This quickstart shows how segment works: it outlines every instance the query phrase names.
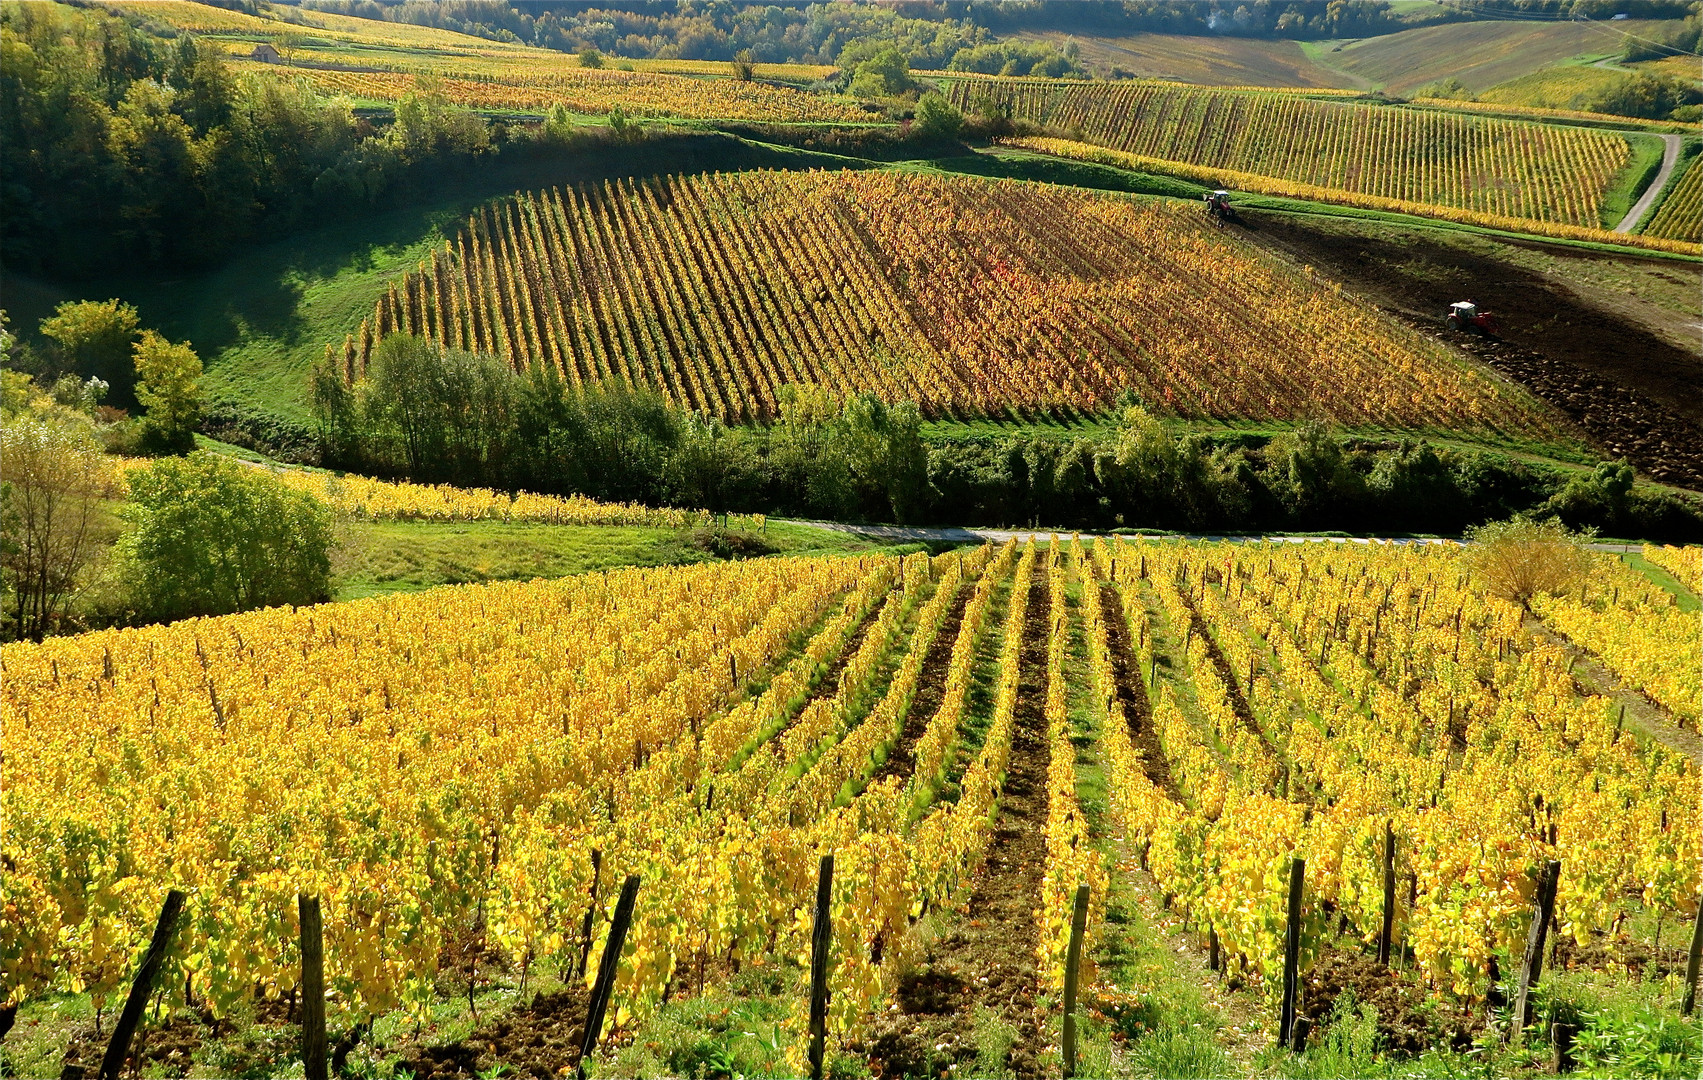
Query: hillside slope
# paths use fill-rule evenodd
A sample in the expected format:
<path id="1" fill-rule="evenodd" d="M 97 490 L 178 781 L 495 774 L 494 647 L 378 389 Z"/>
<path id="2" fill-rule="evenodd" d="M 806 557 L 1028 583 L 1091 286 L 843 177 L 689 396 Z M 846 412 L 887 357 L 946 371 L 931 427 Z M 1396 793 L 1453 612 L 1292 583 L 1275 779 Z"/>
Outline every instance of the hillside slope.
<path id="1" fill-rule="evenodd" d="M 1120 37 L 1095 37 L 1052 32 L 1025 32 L 1013 35 L 1019 39 L 1045 41 L 1062 48 L 1072 43 L 1078 47 L 1081 62 L 1098 77 L 1109 77 L 1116 68 L 1140 77 L 1166 79 L 1209 85 L 1289 87 L 1361 88 L 1366 85 L 1360 78 L 1314 62 L 1296 41 L 1233 37 L 1209 37 L 1163 34 L 1138 34 Z"/>
<path id="2" fill-rule="evenodd" d="M 547 362 L 572 381 L 626 380 L 651 384 L 678 403 L 733 419 L 775 416 L 782 386 L 802 382 L 915 400 L 933 413 L 959 416 L 1110 407 L 1126 389 L 1167 414 L 1220 418 L 1329 419 L 1344 423 L 1537 433 L 1549 429 L 1549 413 L 1518 392 L 1460 363 L 1451 353 L 1342 298 L 1328 283 L 1211 228 L 1197 212 L 1177 204 L 1085 193 L 1044 185 L 896 172 L 830 174 L 762 172 L 585 186 L 526 196 L 479 212 L 455 240 L 380 297 L 372 321 L 342 347 L 346 371 L 358 376 L 375 342 L 396 329 L 427 335 L 447 344 L 504 355 L 519 368 Z"/>
<path id="3" fill-rule="evenodd" d="M 1396 95 L 1405 96 L 1428 84 L 1454 78 L 1475 92 L 1572 58 L 1618 54 L 1623 32 L 1642 33 L 1662 24 L 1643 20 L 1631 20 L 1615 24 L 1615 29 L 1588 22 L 1487 21 L 1451 23 L 1309 49 L 1312 58 L 1321 65 Z"/>
<path id="4" fill-rule="evenodd" d="M 1346 192 L 1561 224 L 1598 227 L 1601 201 L 1631 155 L 1627 140 L 1613 133 L 1444 112 L 1321 99 L 1297 93 L 1248 92 L 1145 81 L 1096 85 L 1059 79 L 961 79 L 951 87 L 954 101 L 967 108 L 984 108 L 991 102 L 1017 117 L 1080 133 L 1077 138 L 1147 157 L 1301 182 Z"/>

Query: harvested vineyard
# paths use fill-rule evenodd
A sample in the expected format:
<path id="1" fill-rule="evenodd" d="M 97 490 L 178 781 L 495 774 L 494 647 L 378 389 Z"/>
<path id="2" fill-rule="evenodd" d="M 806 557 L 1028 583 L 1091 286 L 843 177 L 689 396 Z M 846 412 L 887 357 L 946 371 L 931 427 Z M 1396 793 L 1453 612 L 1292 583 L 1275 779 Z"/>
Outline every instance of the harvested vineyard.
<path id="1" fill-rule="evenodd" d="M 1381 926 L 1385 829 L 1395 838 L 1394 955 L 1410 957 L 1388 984 L 1440 991 L 1432 1016 L 1472 1017 L 1520 954 L 1539 867 L 1561 861 L 1555 924 L 1571 955 L 1629 964 L 1628 915 L 1697 911 L 1697 762 L 1638 744 L 1609 703 L 1575 684 L 1563 652 L 1528 632 L 1520 608 L 1479 594 L 1452 549 L 1055 541 L 905 557 L 774 560 L 471 588 L 6 646 L 1 655 L 6 725 L 7 1000 L 120 991 L 167 887 L 189 893 L 163 999 L 229 1016 L 300 987 L 296 893 L 320 895 L 333 1019 L 350 1025 L 392 1012 L 419 1019 L 478 979 L 551 972 L 576 987 L 628 873 L 643 881 L 613 994 L 625 1039 L 660 1009 L 750 968 L 793 1005 L 773 1036 L 794 1071 L 803 1067 L 807 1010 L 802 985 L 818 854 L 834 854 L 830 1031 L 841 1053 L 868 1057 L 880 1075 L 974 1065 L 977 1016 L 1000 1015 L 1014 1033 L 999 1064 L 1021 1076 L 1057 1075 L 1056 1012 L 1075 888 L 1087 885 L 1091 950 L 1113 881 L 1135 875 L 1101 847 L 1114 832 L 1267 1017 L 1280 976 L 1289 860 L 1305 858 L 1302 971 L 1366 967 Z M 526 1063 L 552 1073 L 575 1066 L 584 999 L 574 991 L 508 1014 L 540 1035 L 501 1054 L 499 1034 L 432 1052 L 408 1042 L 407 1024 L 385 1027 L 419 1076 Z M 1626 636 L 1657 640 L 1671 602 L 1605 555 L 1581 602 L 1618 604 Z M 1109 803 L 1084 801 L 1080 766 L 1107 776 Z M 1696 639 L 1656 664 L 1697 669 Z M 1308 992 L 1300 1011 L 1323 1024 L 1332 1000 Z M 1672 674 L 1622 667 L 1629 681 Z"/>
<path id="2" fill-rule="evenodd" d="M 1239 91 L 1151 82 L 1097 84 L 1041 79 L 965 78 L 952 84 L 952 99 L 966 109 L 995 108 L 1025 119 L 1080 133 L 1087 140 L 1141 156 L 1285 180 L 1367 196 L 1575 226 L 1598 227 L 1601 200 L 1632 151 L 1623 137 L 1582 129 L 1439 112 L 1323 100 L 1298 93 Z"/>
<path id="3" fill-rule="evenodd" d="M 1644 235 L 1648 236 L 1695 242 L 1703 241 L 1703 169 L 1697 160 L 1693 160 L 1665 197 L 1657 211 L 1644 229 Z"/>
<path id="4" fill-rule="evenodd" d="M 733 420 L 775 417 L 786 385 L 816 383 L 840 393 L 874 392 L 886 400 L 912 399 L 933 415 L 969 416 L 1066 409 L 1103 410 L 1131 390 L 1156 412 L 1186 417 L 1328 419 L 1347 424 L 1535 433 L 1552 430 L 1551 414 L 1527 396 L 1301 270 L 1207 225 L 1196 212 L 1171 204 L 1029 184 L 889 173 L 753 173 L 606 183 L 524 196 L 480 210 L 457 238 L 380 297 L 372 317 L 339 350 L 347 377 L 359 379 L 378 340 L 401 330 L 450 346 L 500 355 L 521 370 L 544 364 L 575 385 L 616 380 L 652 386 L 676 404 Z"/>

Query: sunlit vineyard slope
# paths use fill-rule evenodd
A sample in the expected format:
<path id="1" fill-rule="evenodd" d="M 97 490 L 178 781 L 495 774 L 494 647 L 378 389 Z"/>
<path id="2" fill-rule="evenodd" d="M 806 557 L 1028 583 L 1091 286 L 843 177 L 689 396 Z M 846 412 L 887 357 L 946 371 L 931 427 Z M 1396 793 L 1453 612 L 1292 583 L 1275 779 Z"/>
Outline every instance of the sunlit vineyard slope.
<path id="1" fill-rule="evenodd" d="M 1527 632 L 1522 609 L 1478 592 L 1457 549 L 1054 541 L 899 558 L 766 560 L 472 588 L 7 645 L 1 653 L 8 781 L 0 795 L 7 876 L 2 1003 L 85 987 L 104 999 L 121 989 L 166 887 L 188 890 L 188 915 L 163 993 L 192 986 L 216 1012 L 300 985 L 293 916 L 298 891 L 323 897 L 332 1008 L 351 1021 L 401 1007 L 426 1017 L 446 944 L 473 941 L 509 962 L 573 966 L 612 908 L 611 881 L 639 873 L 644 890 L 614 995 L 626 1013 L 641 1018 L 669 995 L 744 964 L 785 966 L 806 951 L 817 855 L 834 852 L 832 1029 L 850 1036 L 887 1008 L 918 942 L 915 915 L 961 904 L 1001 817 L 1014 744 L 1043 755 L 1045 866 L 1033 914 L 1002 928 L 1034 958 L 1034 984 L 1059 988 L 1074 888 L 1089 886 L 1089 942 L 1097 935 L 1109 877 L 1077 799 L 1077 761 L 1105 770 L 1111 823 L 1200 932 L 1213 932 L 1245 985 L 1271 986 L 1281 969 L 1287 863 L 1306 858 L 1303 962 L 1377 935 L 1386 822 L 1402 882 L 1394 930 L 1433 989 L 1481 1005 L 1495 978 L 1492 952 L 1520 947 L 1536 866 L 1562 860 L 1556 930 L 1586 944 L 1636 910 L 1695 911 L 1698 882 L 1696 765 L 1623 731 L 1611 701 L 1579 689 L 1564 652 Z M 1633 653 L 1662 635 L 1672 602 L 1606 556 L 1579 602 L 1617 605 L 1617 636 Z M 1699 658 L 1690 651 L 1616 669 L 1639 687 Z"/>
<path id="2" fill-rule="evenodd" d="M 1019 117 L 1081 132 L 1088 140 L 1143 156 L 1231 170 L 1414 203 L 1424 203 L 1532 220 L 1595 227 L 1603 195 L 1631 152 L 1620 136 L 1581 129 L 1421 110 L 1370 106 L 1279 92 L 1237 91 L 1152 82 L 1086 83 L 1055 80 L 986 78 L 961 80 L 952 86 L 953 99 L 966 108 L 1000 107 Z"/>
<path id="3" fill-rule="evenodd" d="M 1703 168 L 1695 160 L 1677 181 L 1645 228 L 1644 235 L 1696 242 L 1703 239 Z"/>
<path id="4" fill-rule="evenodd" d="M 1191 417 L 1290 419 L 1315 416 L 1352 424 L 1542 432 L 1549 415 L 1533 400 L 1303 271 L 1211 227 L 1191 208 L 1038 185 L 892 173 L 761 173 L 620 182 L 529 195 L 481 210 L 457 238 L 379 299 L 372 319 L 340 350 L 347 374 L 359 377 L 377 340 L 398 330 L 505 357 L 519 368 L 548 363 L 576 384 L 617 378 L 656 387 L 675 403 L 732 419 L 774 416 L 783 385 L 809 383 L 919 402 L 934 415 L 972 415 L 1060 408 L 1105 409 L 1128 389 L 1159 412 Z"/>
<path id="5" fill-rule="evenodd" d="M 506 110 L 543 114 L 559 104 L 574 113 L 605 114 L 619 106 L 628 116 L 698 118 L 758 121 L 858 121 L 871 115 L 849 99 L 812 94 L 764 82 L 733 80 L 731 64 L 682 61 L 621 62 L 624 69 L 584 67 L 576 55 L 473 37 L 446 30 L 309 11 L 295 13 L 301 25 L 180 0 L 112 5 L 218 42 L 233 59 L 246 57 L 259 45 L 289 39 L 287 61 L 238 63 L 238 70 L 263 77 L 305 81 L 319 91 L 363 102 L 392 103 L 427 89 L 455 103 L 482 110 Z M 764 65 L 755 74 L 763 77 L 811 78 L 833 71 L 801 65 Z"/>

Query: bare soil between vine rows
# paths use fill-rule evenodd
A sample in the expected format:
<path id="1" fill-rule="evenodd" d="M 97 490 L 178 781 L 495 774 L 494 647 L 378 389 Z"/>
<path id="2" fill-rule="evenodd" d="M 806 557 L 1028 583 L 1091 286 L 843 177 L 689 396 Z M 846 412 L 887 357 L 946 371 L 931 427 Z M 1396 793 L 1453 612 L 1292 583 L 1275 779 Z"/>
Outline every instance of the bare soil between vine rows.
<path id="1" fill-rule="evenodd" d="M 917 686 L 899 737 L 886 759 L 870 779 L 870 785 L 898 775 L 909 775 L 914 769 L 915 747 L 943 702 L 952 654 L 968 604 L 975 592 L 975 581 L 966 580 L 961 583 L 958 593 L 924 659 Z"/>
<path id="2" fill-rule="evenodd" d="M 1031 586 L 1026 614 L 1010 757 L 998 818 L 984 864 L 977 872 L 966 911 L 952 919 L 944 934 L 928 944 L 923 960 L 902 978 L 896 994 L 898 1009 L 875 1020 L 864 1047 L 877 1078 L 933 1077 L 949 1064 L 974 1063 L 978 1056 L 977 1017 L 984 1008 L 1014 1035 L 1003 1066 L 1020 1080 L 1043 1075 L 1041 1057 L 1048 1039 L 1047 1016 L 1037 1003 L 1034 909 L 1045 864 L 1046 778 L 1050 760 L 1044 713 L 1047 638 L 1050 628 L 1050 598 L 1044 575 L 1037 575 Z"/>
<path id="3" fill-rule="evenodd" d="M 419 1080 L 446 1080 L 476 1077 L 500 1064 L 510 1067 L 507 1076 L 545 1079 L 570 1074 L 578 1065 L 589 996 L 584 986 L 574 985 L 562 990 L 538 995 L 527 1008 L 510 1010 L 481 1024 L 472 1034 L 452 1044 L 412 1049 L 403 1065 Z"/>
<path id="4" fill-rule="evenodd" d="M 1472 355 L 1565 413 L 1601 451 L 1627 460 L 1658 481 L 1703 490 L 1703 351 L 1681 347 L 1657 333 L 1607 290 L 1578 287 L 1521 265 L 1431 238 L 1413 229 L 1385 239 L 1274 213 L 1245 214 L 1251 239 L 1326 270 L 1353 291 L 1422 332 Z M 1450 303 L 1469 298 L 1497 314 L 1504 328 L 1497 339 L 1447 332 L 1443 321 Z M 1688 281 L 1697 273 L 1695 266 L 1565 248 L 1567 257 L 1655 266 L 1654 272 Z"/>
<path id="5" fill-rule="evenodd" d="M 1147 778 L 1174 802 L 1181 804 L 1181 795 L 1153 726 L 1151 706 L 1139 673 L 1131 670 L 1131 658 L 1138 655 L 1128 640 L 1128 624 L 1121 596 L 1113 585 L 1102 583 L 1099 588 L 1103 620 L 1107 626 L 1109 651 L 1113 670 L 1115 692 L 1123 708 L 1131 739 L 1142 761 Z"/>
<path id="6" fill-rule="evenodd" d="M 1457 1050 L 1470 1049 L 1475 1035 L 1485 1027 L 1485 1010 L 1469 1010 L 1453 1004 L 1438 1004 L 1417 981 L 1378 964 L 1374 958 L 1357 951 L 1330 944 L 1326 946 L 1303 980 L 1301 1012 L 1310 1018 L 1315 1032 L 1322 1032 L 1340 995 L 1352 990 L 1357 1005 L 1371 1004 L 1377 1011 L 1378 1032 L 1389 1051 L 1417 1055 L 1434 1046 L 1449 1046 Z"/>

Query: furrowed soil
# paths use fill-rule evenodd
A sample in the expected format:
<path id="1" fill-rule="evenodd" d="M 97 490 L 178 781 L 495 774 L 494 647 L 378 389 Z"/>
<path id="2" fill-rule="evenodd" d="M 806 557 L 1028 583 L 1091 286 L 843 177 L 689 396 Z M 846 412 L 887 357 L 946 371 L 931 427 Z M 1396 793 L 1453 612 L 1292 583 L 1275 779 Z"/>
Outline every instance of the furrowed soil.
<path id="1" fill-rule="evenodd" d="M 1339 996 L 1352 989 L 1356 1003 L 1372 1005 L 1378 1012 L 1377 1027 L 1382 1042 L 1389 1050 L 1407 1054 L 1419 1054 L 1431 1047 L 1448 1046 L 1458 1051 L 1469 1049 L 1476 1034 L 1484 1028 L 1485 1012 L 1432 1001 L 1423 986 L 1356 950 L 1328 944 L 1303 980 L 1301 1013 L 1309 1017 L 1315 1031 L 1323 1031 Z"/>
<path id="2" fill-rule="evenodd" d="M 945 685 L 954 646 L 961 630 L 966 609 L 976 590 L 976 580 L 964 580 L 924 660 L 917 686 L 899 737 L 886 759 L 869 780 L 871 785 L 897 775 L 909 775 L 915 764 L 915 746 L 944 700 Z"/>
<path id="3" fill-rule="evenodd" d="M 1043 1076 L 1042 1056 L 1047 1040 L 1046 1015 L 1037 1005 L 1033 912 L 1045 864 L 1046 778 L 1050 762 L 1044 714 L 1047 638 L 1050 628 L 1050 597 L 1044 573 L 1035 575 L 1028 598 L 1010 757 L 996 825 L 985 862 L 977 874 L 966 911 L 952 919 L 940 936 L 928 944 L 923 960 L 903 977 L 896 993 L 898 1009 L 876 1020 L 866 1045 L 874 1075 L 884 1078 L 937 1076 L 948 1064 L 969 1063 L 997 1074 L 1008 1072 L 1020 1079 Z M 979 1049 L 1008 1040 L 1003 1062 L 978 1061 Z M 1005 1029 L 1004 1037 L 987 1035 L 994 1026 Z"/>
<path id="4" fill-rule="evenodd" d="M 560 991 L 537 995 L 527 1008 L 510 1010 L 483 1023 L 471 1034 L 456 1043 L 413 1049 L 403 1065 L 419 1080 L 444 1080 L 492 1075 L 496 1066 L 506 1066 L 503 1076 L 549 1078 L 569 1074 L 578 1065 L 589 996 L 583 985 L 574 985 Z"/>
<path id="5" fill-rule="evenodd" d="M 1174 802 L 1182 803 L 1180 793 L 1152 724 L 1151 706 L 1140 673 L 1131 669 L 1131 658 L 1137 655 L 1129 640 L 1125 609 L 1120 595 L 1114 586 L 1103 582 L 1099 587 L 1103 621 L 1106 625 L 1116 693 L 1123 708 L 1132 742 L 1139 753 L 1148 779 Z"/>
<path id="6" fill-rule="evenodd" d="M 1703 491 L 1703 327 L 1694 304 L 1703 276 L 1696 264 L 1439 233 L 1249 211 L 1242 214 L 1251 239 L 1330 273 L 1354 292 L 1422 332 L 1470 354 L 1561 410 L 1605 455 L 1624 458 L 1658 481 Z M 1444 322 L 1450 302 L 1470 299 L 1497 315 L 1503 328 L 1497 338 L 1448 331 Z"/>

